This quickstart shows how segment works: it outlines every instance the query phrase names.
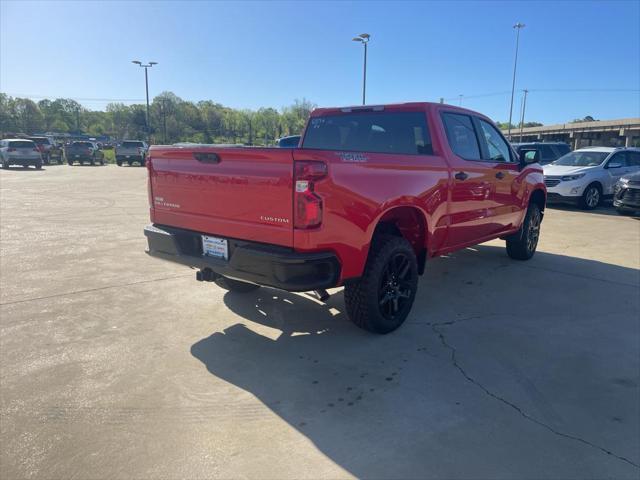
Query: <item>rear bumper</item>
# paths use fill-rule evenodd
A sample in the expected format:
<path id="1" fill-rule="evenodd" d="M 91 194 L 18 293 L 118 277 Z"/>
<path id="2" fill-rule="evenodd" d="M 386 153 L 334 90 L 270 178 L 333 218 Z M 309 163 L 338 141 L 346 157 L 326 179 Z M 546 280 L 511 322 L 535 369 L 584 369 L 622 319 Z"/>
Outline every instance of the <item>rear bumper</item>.
<path id="1" fill-rule="evenodd" d="M 42 163 L 42 160 L 40 156 L 31 156 L 33 155 L 25 156 L 16 156 L 8 155 L 6 163 L 10 165 L 23 165 L 21 166 L 30 165 L 36 165 Z"/>
<path id="2" fill-rule="evenodd" d="M 128 154 L 117 154 L 116 157 L 117 160 L 126 161 L 141 161 L 144 157 L 144 155 L 136 154 L 126 155 Z"/>
<path id="3" fill-rule="evenodd" d="M 330 288 L 338 285 L 340 274 L 340 264 L 336 256 L 329 252 L 305 253 L 296 252 L 289 248 L 228 238 L 229 261 L 203 255 L 201 233 L 159 225 L 150 225 L 143 229 L 149 243 L 147 253 L 154 257 L 200 269 L 209 269 L 217 274 L 237 279 L 290 291 L 306 291 Z"/>

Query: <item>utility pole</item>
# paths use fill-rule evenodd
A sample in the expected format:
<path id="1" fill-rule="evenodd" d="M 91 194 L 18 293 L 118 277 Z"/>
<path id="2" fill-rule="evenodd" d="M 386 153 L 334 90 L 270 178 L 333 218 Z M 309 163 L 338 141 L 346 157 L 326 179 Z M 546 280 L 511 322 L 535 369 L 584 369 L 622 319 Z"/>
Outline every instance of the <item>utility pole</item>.
<path id="1" fill-rule="evenodd" d="M 463 94 L 460 94 L 459 97 L 459 106 L 462 106 L 463 96 Z"/>
<path id="2" fill-rule="evenodd" d="M 163 125 L 163 142 L 166 146 L 167 142 L 167 138 L 166 119 L 166 98 L 162 97 L 162 105 Z"/>
<path id="3" fill-rule="evenodd" d="M 157 62 L 150 62 L 147 64 L 143 64 L 139 61 L 135 60 L 131 62 L 145 69 L 145 76 L 146 98 L 146 114 L 145 121 L 146 125 L 147 141 L 150 145 L 150 125 L 149 104 L 149 100 L 148 77 L 148 68 L 150 68 L 157 64 Z"/>
<path id="4" fill-rule="evenodd" d="M 362 43 L 364 47 L 364 59 L 363 78 L 362 101 L 362 105 L 365 105 L 366 101 L 366 86 L 367 64 L 367 45 L 370 40 L 370 34 L 364 33 L 354 38 L 351 40 Z"/>
<path id="5" fill-rule="evenodd" d="M 519 38 L 520 30 L 526 26 L 518 21 L 513 27 L 517 30 L 516 39 L 516 47 L 514 64 L 511 95 L 510 108 L 508 127 L 508 138 L 511 142 L 511 132 L 513 104 L 516 76 L 517 65 L 519 42 Z"/>
<path id="6" fill-rule="evenodd" d="M 528 90 L 524 88 L 523 93 L 524 91 L 523 99 L 521 116 L 520 127 L 519 142 L 522 142 L 523 131 L 525 115 L 526 105 Z"/>

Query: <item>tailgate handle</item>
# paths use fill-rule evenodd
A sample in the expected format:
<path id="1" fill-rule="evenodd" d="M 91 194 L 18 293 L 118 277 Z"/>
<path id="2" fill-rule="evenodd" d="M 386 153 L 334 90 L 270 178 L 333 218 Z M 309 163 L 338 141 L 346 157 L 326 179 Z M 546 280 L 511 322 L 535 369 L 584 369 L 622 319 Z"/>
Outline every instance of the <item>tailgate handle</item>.
<path id="1" fill-rule="evenodd" d="M 193 155 L 195 159 L 199 162 L 203 163 L 216 164 L 220 163 L 220 157 L 215 153 L 210 153 L 194 152 Z"/>

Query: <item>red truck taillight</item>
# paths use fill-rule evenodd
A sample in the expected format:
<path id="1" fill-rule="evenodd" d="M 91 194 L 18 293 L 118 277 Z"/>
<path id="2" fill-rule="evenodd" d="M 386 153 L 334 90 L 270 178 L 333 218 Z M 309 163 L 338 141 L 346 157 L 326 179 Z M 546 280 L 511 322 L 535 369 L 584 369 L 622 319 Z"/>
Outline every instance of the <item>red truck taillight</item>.
<path id="1" fill-rule="evenodd" d="M 314 191 L 314 186 L 316 182 L 327 176 L 327 166 L 324 162 L 316 161 L 295 161 L 294 166 L 294 227 L 300 229 L 306 229 L 319 226 L 322 222 L 323 205 L 322 200 Z"/>

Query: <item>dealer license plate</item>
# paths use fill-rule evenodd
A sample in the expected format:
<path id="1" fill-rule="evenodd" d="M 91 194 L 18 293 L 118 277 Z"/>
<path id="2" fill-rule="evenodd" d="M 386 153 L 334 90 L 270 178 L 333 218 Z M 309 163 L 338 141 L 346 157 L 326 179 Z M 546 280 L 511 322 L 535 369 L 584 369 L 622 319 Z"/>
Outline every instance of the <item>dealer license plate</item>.
<path id="1" fill-rule="evenodd" d="M 202 239 L 203 251 L 204 255 L 223 259 L 228 261 L 228 243 L 226 239 L 202 235 Z"/>

